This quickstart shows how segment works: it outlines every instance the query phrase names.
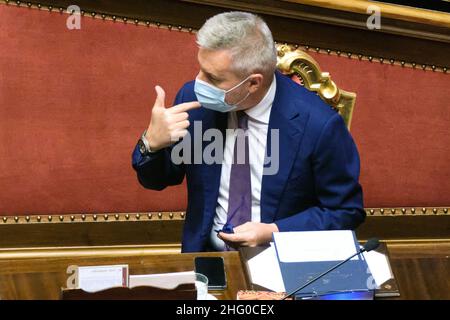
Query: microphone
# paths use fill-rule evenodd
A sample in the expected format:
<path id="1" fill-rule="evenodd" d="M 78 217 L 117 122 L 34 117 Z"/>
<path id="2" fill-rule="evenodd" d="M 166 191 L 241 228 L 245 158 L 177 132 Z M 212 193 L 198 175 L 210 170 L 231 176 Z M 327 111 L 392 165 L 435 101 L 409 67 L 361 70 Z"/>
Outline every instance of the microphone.
<path id="1" fill-rule="evenodd" d="M 374 250 L 378 248 L 380 244 L 379 240 L 376 238 L 370 238 L 364 245 L 360 252 L 360 253 L 367 252 Z"/>
<path id="2" fill-rule="evenodd" d="M 284 300 L 293 295 L 324 276 L 337 268 L 353 258 L 354 257 L 363 253 L 363 252 L 367 252 L 377 249 L 380 244 L 379 240 L 376 238 L 370 238 L 363 246 L 358 252 L 352 255 L 348 258 L 322 273 L 316 277 L 312 279 L 303 285 L 299 287 L 293 291 L 287 294 L 282 300 Z"/>

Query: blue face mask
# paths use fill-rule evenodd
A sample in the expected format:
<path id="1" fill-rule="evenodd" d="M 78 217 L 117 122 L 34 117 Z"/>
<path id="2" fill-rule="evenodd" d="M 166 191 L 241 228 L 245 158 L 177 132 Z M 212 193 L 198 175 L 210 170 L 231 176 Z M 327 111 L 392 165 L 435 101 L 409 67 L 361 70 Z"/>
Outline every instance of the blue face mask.
<path id="1" fill-rule="evenodd" d="M 208 83 L 197 78 L 195 81 L 194 91 L 199 102 L 205 108 L 221 112 L 229 112 L 235 110 L 239 104 L 243 102 L 249 96 L 250 92 L 241 100 L 235 104 L 231 105 L 225 102 L 226 94 L 237 88 L 245 82 L 251 76 L 249 76 L 238 84 L 230 89 L 226 90 L 221 89 L 214 86 Z"/>

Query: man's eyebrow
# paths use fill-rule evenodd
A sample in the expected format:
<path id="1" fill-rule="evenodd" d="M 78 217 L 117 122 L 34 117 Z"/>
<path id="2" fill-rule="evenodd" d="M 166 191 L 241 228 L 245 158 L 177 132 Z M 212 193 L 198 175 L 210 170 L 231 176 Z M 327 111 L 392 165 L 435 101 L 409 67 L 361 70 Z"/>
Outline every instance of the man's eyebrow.
<path id="1" fill-rule="evenodd" d="M 202 68 L 202 72 L 206 74 L 208 78 L 213 79 L 215 79 L 220 80 L 221 78 L 208 72 L 203 69 Z"/>

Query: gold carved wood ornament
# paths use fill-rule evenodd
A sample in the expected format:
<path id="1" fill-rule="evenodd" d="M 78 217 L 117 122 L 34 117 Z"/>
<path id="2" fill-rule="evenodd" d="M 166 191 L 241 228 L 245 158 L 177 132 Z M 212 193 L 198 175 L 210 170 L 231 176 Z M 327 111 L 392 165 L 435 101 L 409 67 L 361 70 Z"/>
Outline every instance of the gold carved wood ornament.
<path id="1" fill-rule="evenodd" d="M 304 52 L 287 45 L 279 45 L 278 43 L 277 48 L 278 57 L 277 62 L 277 68 L 284 74 L 289 76 L 293 79 L 297 81 L 306 88 L 317 93 L 321 99 L 337 111 L 343 118 L 348 130 L 350 128 L 354 106 L 356 98 L 356 94 L 342 90 L 331 79 L 329 72 L 322 72 L 318 64 L 311 56 Z"/>

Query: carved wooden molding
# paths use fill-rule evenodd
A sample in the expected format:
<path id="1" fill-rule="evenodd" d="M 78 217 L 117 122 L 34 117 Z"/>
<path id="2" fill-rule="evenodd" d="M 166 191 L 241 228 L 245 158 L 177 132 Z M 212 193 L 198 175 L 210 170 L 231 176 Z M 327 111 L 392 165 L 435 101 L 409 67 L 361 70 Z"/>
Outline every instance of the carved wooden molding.
<path id="1" fill-rule="evenodd" d="M 146 221 L 159 221 L 184 220 L 185 216 L 185 212 L 178 211 L 176 212 L 153 212 L 131 213 L 104 213 L 74 214 L 52 215 L 53 214 L 45 215 L 32 215 L 10 216 L 5 216 L 1 217 L 0 224 L 36 224 L 53 223 L 51 224 L 60 223 L 90 223 L 101 222 Z"/>
<path id="2" fill-rule="evenodd" d="M 183 211 L 172 211 L 170 212 L 152 212 L 130 213 L 93 213 L 79 214 L 49 215 L 1 216 L 0 221 L 0 225 L 43 224 L 78 223 L 132 222 L 171 221 L 175 221 L 184 220 L 186 213 Z M 366 208 L 367 217 L 376 216 L 382 217 L 395 216 L 450 216 L 450 206 L 442 207 L 395 207 L 373 208 Z"/>
<path id="3" fill-rule="evenodd" d="M 373 216 L 436 216 L 441 215 L 439 216 L 445 215 L 450 217 L 449 211 L 450 206 L 444 207 L 405 207 L 383 208 L 365 208 L 368 217 Z"/>
<path id="4" fill-rule="evenodd" d="M 300 78 L 302 83 L 308 90 L 316 92 L 326 103 L 336 109 L 343 118 L 348 129 L 350 129 L 353 111 L 356 98 L 356 94 L 352 92 L 348 92 L 341 89 L 331 79 L 329 72 L 322 72 L 318 63 L 309 55 L 303 51 L 287 45 L 277 45 L 278 58 L 277 67 L 282 73 L 291 76 L 295 75 Z"/>
<path id="5" fill-rule="evenodd" d="M 163 254 L 176 254 L 181 252 L 181 244 L 156 245 L 145 245 L 123 246 L 101 246 L 67 247 L 28 248 L 0 249 L 0 261 L 5 261 L 17 259 L 32 259 L 45 257 L 48 258 L 59 258 L 96 257 L 109 258 L 135 256 L 149 256 Z"/>
<path id="6" fill-rule="evenodd" d="M 382 19 L 382 28 L 376 31 L 386 33 L 400 34 L 408 36 L 434 40 L 448 42 L 450 38 L 447 33 L 446 29 L 450 28 L 450 15 L 446 13 L 435 11 L 386 3 L 374 2 L 366 0 L 269 0 L 262 1 L 253 0 L 182 0 L 182 1 L 237 10 L 256 12 L 260 14 L 281 16 L 286 18 L 304 20 L 354 28 L 367 28 L 366 22 L 370 15 L 367 11 L 368 7 L 375 5 L 380 8 Z"/>
<path id="7" fill-rule="evenodd" d="M 450 14 L 429 10 L 387 3 L 376 2 L 365 0 L 335 0 L 331 1 L 327 0 L 283 0 L 281 1 L 314 6 L 331 9 L 362 14 L 367 14 L 367 8 L 370 6 L 375 6 L 379 7 L 383 17 L 396 19 L 399 20 L 409 21 L 450 28 Z"/>

